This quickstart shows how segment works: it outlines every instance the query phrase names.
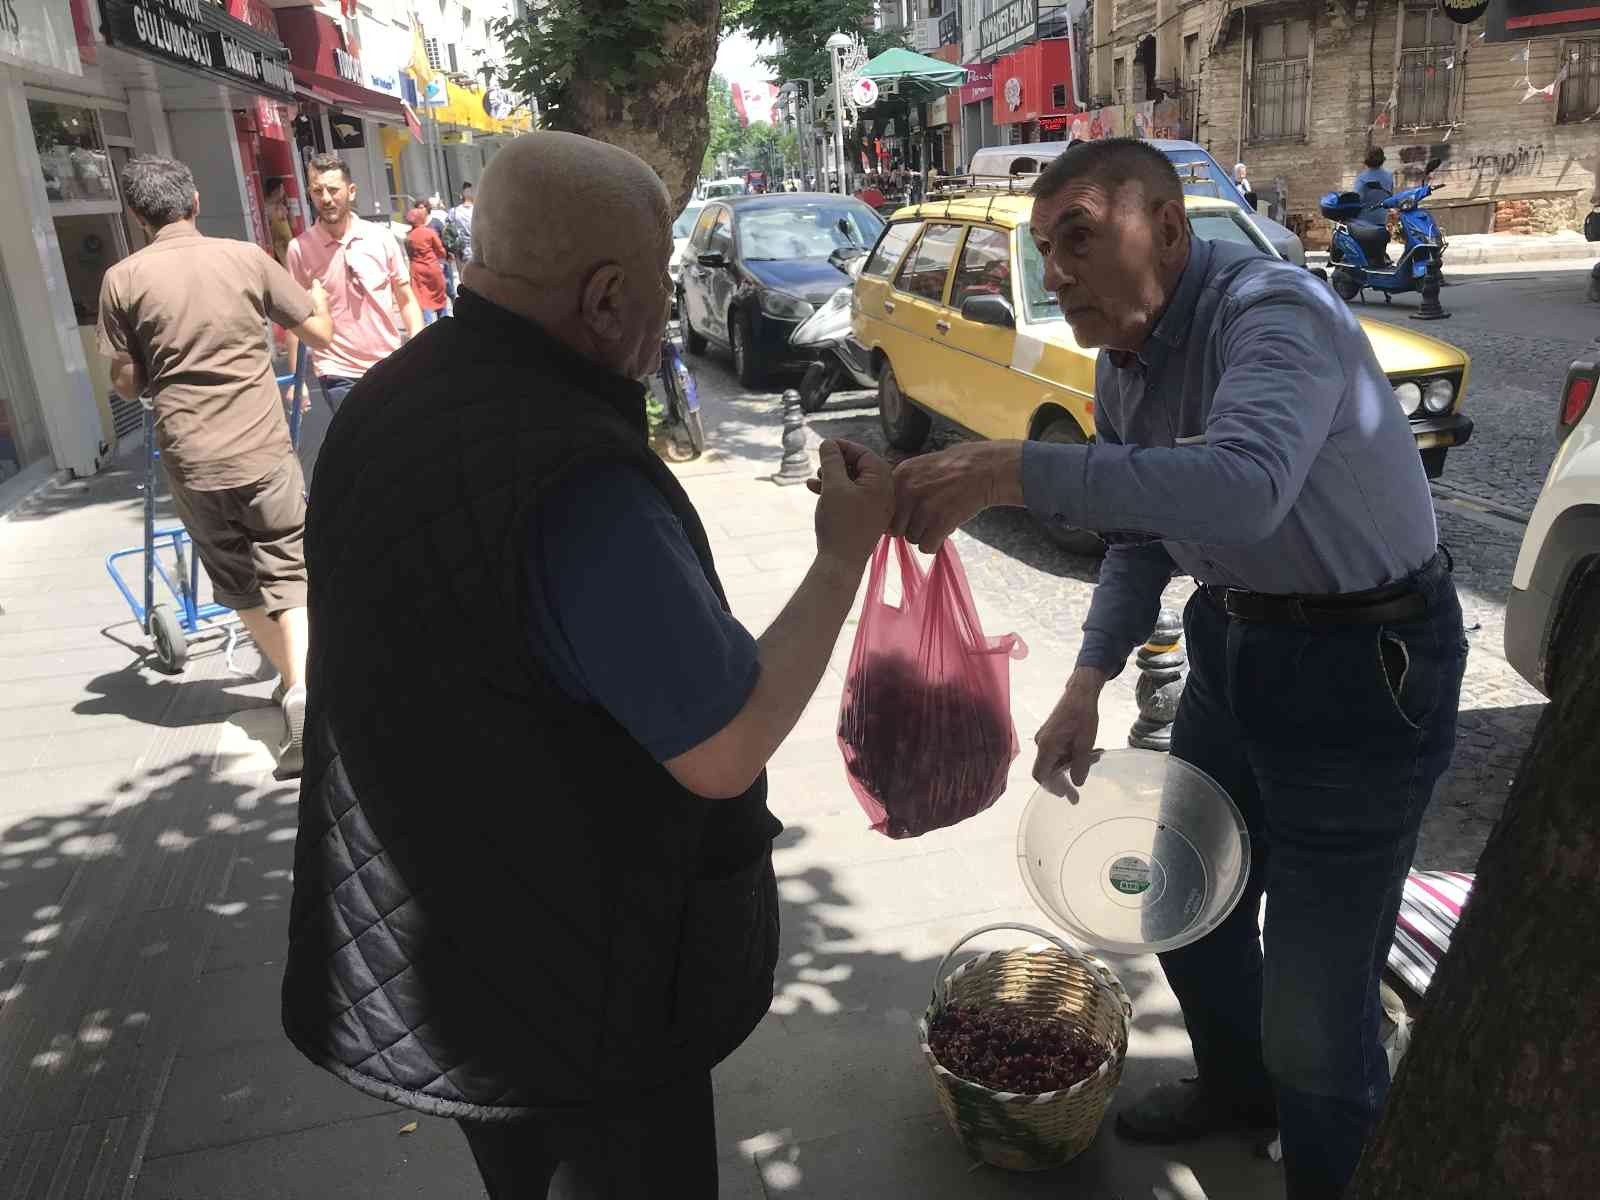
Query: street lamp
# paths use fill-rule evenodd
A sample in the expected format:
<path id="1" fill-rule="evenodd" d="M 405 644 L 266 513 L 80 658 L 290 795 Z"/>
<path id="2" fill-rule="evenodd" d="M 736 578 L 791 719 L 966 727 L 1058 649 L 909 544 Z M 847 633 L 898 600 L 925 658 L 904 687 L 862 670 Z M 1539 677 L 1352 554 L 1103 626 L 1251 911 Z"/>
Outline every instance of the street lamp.
<path id="1" fill-rule="evenodd" d="M 837 30 L 825 43 L 830 53 L 830 62 L 832 67 L 834 102 L 835 149 L 838 172 L 838 190 L 841 195 L 846 194 L 843 128 L 843 101 L 840 62 L 840 55 L 852 47 L 852 38 Z"/>

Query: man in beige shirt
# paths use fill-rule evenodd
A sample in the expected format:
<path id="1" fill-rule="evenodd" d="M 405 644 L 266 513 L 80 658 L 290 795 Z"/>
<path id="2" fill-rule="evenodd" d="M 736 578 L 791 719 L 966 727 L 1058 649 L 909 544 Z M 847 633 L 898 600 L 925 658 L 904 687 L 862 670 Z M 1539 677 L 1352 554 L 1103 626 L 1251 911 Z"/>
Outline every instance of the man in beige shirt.
<path id="1" fill-rule="evenodd" d="M 278 697 L 286 718 L 278 774 L 285 779 L 299 774 L 306 693 L 304 679 L 307 643 L 304 480 L 291 443 L 266 337 L 267 321 L 275 321 L 318 349 L 331 343 L 332 323 L 326 294 L 316 285 L 308 294 L 261 247 L 240 241 L 205 237 L 194 227 L 200 199 L 189 167 L 172 159 L 140 156 L 124 168 L 123 187 L 131 211 L 153 242 L 106 272 L 100 298 L 98 345 L 111 364 L 111 384 L 128 401 L 148 393 L 154 406 L 156 435 L 175 506 L 208 573 L 217 602 L 232 607 L 281 676 Z"/>

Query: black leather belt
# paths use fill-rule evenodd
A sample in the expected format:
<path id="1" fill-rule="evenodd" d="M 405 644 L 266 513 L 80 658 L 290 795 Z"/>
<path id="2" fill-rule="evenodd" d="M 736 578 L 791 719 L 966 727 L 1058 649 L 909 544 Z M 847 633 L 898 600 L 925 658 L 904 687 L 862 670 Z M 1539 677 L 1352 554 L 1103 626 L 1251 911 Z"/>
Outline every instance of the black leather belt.
<path id="1" fill-rule="evenodd" d="M 1361 592 L 1320 595 L 1284 595 L 1257 593 L 1215 584 L 1200 584 L 1201 590 L 1230 617 L 1257 623 L 1320 625 L 1400 623 L 1419 619 L 1426 614 L 1428 605 L 1423 586 L 1430 576 L 1449 570 L 1442 555 L 1438 555 L 1405 581 Z"/>

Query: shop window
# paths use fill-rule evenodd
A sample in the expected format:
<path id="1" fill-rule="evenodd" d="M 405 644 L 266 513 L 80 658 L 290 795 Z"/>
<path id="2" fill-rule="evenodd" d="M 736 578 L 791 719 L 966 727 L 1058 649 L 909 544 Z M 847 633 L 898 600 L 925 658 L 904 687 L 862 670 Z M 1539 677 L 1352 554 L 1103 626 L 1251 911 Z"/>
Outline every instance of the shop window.
<path id="1" fill-rule="evenodd" d="M 1403 10 L 1400 39 L 1400 55 L 1395 122 L 1400 128 L 1418 128 L 1446 125 L 1453 119 L 1452 102 L 1458 26 L 1447 18 L 1441 10 L 1424 7 L 1408 7 Z"/>
<path id="2" fill-rule="evenodd" d="M 459 73 L 459 69 L 456 44 L 452 43 L 447 45 L 447 51 L 449 66 L 450 73 Z"/>
<path id="3" fill-rule="evenodd" d="M 1257 28 L 1253 36 L 1249 102 L 1250 138 L 1255 142 L 1300 139 L 1306 135 L 1307 105 L 1309 91 L 1311 26 L 1308 18 L 1268 23 Z"/>
<path id="4" fill-rule="evenodd" d="M 1564 123 L 1586 121 L 1600 113 L 1600 39 L 1565 43 L 1568 73 L 1560 88 L 1557 120 Z"/>
<path id="5" fill-rule="evenodd" d="M 1127 60 L 1123 57 L 1117 57 L 1113 64 L 1113 104 L 1123 104 L 1126 100 L 1127 78 Z"/>
<path id="6" fill-rule="evenodd" d="M 424 44 L 427 57 L 430 68 L 436 71 L 442 70 L 442 62 L 440 52 L 440 45 L 437 38 L 424 38 Z M 443 7 L 441 3 L 441 12 Z"/>
<path id="7" fill-rule="evenodd" d="M 984 227 L 974 227 L 969 233 L 956 273 L 952 291 L 951 306 L 959 310 L 967 299 L 979 296 L 998 296 L 1010 302 L 1012 296 L 1009 236 L 1005 231 Z"/>
<path id="8" fill-rule="evenodd" d="M 117 193 L 110 162 L 99 130 L 95 110 L 30 99 L 28 105 L 36 145 L 41 162 L 48 199 L 53 203 L 74 202 L 115 202 Z"/>
<path id="9" fill-rule="evenodd" d="M 1067 88 L 1065 83 L 1057 83 L 1052 86 L 1052 107 L 1059 109 L 1067 107 Z"/>

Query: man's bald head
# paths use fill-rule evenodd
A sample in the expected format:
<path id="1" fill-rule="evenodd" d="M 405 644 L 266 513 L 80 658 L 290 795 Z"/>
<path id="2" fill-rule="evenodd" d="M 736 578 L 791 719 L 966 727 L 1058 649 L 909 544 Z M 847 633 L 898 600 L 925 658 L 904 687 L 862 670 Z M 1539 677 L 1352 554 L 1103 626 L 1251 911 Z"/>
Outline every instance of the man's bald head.
<path id="1" fill-rule="evenodd" d="M 575 349 L 621 373 L 634 374 L 640 339 L 653 340 L 657 351 L 669 300 L 666 265 L 672 249 L 670 200 L 663 182 L 645 162 L 619 147 L 570 133 L 539 132 L 518 137 L 494 156 L 478 184 L 473 216 L 472 261 L 463 270 L 463 283 L 492 301 L 540 323 Z M 630 328 L 612 328 L 619 321 Z"/>

